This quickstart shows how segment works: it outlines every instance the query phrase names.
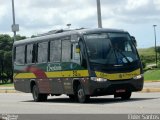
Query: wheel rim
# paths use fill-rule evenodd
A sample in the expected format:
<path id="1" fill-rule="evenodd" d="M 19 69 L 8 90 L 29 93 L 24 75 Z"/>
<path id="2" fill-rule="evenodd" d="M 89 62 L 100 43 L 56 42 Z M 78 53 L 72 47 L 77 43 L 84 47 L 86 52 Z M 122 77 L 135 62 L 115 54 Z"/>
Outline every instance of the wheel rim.
<path id="1" fill-rule="evenodd" d="M 38 96 L 38 92 L 36 86 L 34 86 L 33 89 L 33 96 L 34 100 L 37 100 Z"/>
<path id="2" fill-rule="evenodd" d="M 85 99 L 85 95 L 83 89 L 80 89 L 78 92 L 78 97 L 79 101 L 84 101 Z"/>

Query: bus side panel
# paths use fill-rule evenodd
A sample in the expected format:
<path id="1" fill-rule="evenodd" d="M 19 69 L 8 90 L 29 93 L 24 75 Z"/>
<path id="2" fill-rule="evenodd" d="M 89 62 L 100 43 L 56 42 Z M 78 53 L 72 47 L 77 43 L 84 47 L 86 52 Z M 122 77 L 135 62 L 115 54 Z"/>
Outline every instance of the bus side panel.
<path id="1" fill-rule="evenodd" d="M 74 94 L 73 89 L 73 78 L 62 78 L 63 87 L 65 95 L 66 94 Z"/>
<path id="2" fill-rule="evenodd" d="M 37 82 L 40 94 L 41 93 L 46 93 L 50 94 L 51 92 L 51 84 L 49 83 L 51 83 L 49 79 L 37 79 Z"/>
<path id="3" fill-rule="evenodd" d="M 14 79 L 14 84 L 15 90 L 28 93 L 31 92 L 30 87 L 30 79 L 16 79 L 15 81 Z"/>
<path id="4" fill-rule="evenodd" d="M 60 78 L 52 78 L 51 80 L 50 78 L 51 84 L 51 93 L 54 94 L 62 94 L 63 93 L 63 89 L 62 82 Z"/>

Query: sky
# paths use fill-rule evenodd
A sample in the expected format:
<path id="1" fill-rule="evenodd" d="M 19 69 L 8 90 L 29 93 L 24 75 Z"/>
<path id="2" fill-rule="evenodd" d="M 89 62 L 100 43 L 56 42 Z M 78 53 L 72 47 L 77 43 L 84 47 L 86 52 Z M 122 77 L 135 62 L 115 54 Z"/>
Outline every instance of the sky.
<path id="1" fill-rule="evenodd" d="M 17 34 L 23 35 L 29 37 L 32 35 L 35 35 L 48 32 L 48 31 L 58 29 L 65 29 L 69 28 L 66 26 L 69 22 L 71 25 L 70 29 L 83 28 L 81 27 L 88 28 L 97 28 L 97 11 L 96 0 L 14 0 L 15 10 L 16 24 L 19 24 L 20 28 L 19 32 Z M 129 32 L 133 36 L 135 36 L 138 44 L 137 48 L 146 48 L 151 47 L 155 45 L 155 39 L 153 25 L 157 25 L 156 30 L 157 45 L 160 45 L 160 0 L 101 0 L 101 4 L 102 24 L 103 28 L 107 28 L 122 29 Z M 11 28 L 12 23 L 13 25 L 12 14 L 12 3 L 11 5 L 12 0 L 0 0 L 0 34 L 8 34 L 13 36 Z"/>

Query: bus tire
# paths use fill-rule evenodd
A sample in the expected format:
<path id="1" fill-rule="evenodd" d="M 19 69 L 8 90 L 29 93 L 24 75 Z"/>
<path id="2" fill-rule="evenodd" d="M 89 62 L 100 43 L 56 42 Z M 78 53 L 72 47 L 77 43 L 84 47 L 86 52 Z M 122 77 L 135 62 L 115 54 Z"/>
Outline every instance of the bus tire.
<path id="1" fill-rule="evenodd" d="M 46 94 L 41 94 L 40 95 L 39 90 L 37 86 L 38 85 L 34 85 L 32 89 L 32 95 L 35 102 L 42 102 L 47 100 L 47 96 L 49 95 Z"/>
<path id="2" fill-rule="evenodd" d="M 74 101 L 75 99 L 75 95 L 68 95 L 71 101 Z"/>
<path id="3" fill-rule="evenodd" d="M 84 103 L 88 101 L 89 100 L 89 96 L 85 95 L 85 92 L 82 86 L 80 85 L 79 84 L 77 91 L 77 99 L 79 103 Z"/>
<path id="4" fill-rule="evenodd" d="M 129 100 L 131 96 L 132 92 L 127 92 L 123 94 L 122 93 L 121 98 L 123 100 Z"/>

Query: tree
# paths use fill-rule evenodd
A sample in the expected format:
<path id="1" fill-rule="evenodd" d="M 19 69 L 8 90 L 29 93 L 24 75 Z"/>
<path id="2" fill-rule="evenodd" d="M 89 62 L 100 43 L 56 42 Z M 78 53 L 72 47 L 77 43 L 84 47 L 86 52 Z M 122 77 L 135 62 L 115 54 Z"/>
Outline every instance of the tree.
<path id="1" fill-rule="evenodd" d="M 160 46 L 157 46 L 157 50 L 156 48 L 158 55 L 158 66 L 160 69 Z"/>
<path id="2" fill-rule="evenodd" d="M 13 37 L 8 36 L 10 35 L 4 34 L 0 34 L 0 80 L 2 80 L 2 83 L 5 79 L 9 80 L 8 79 L 12 80 L 10 81 L 13 82 L 12 75 L 13 77 L 12 66 L 12 51 L 13 41 Z M 21 40 L 27 38 L 24 36 L 17 35 L 16 38 L 16 40 Z"/>
<path id="3" fill-rule="evenodd" d="M 7 70 L 8 68 L 8 66 L 12 68 L 12 61 L 9 61 L 11 60 L 5 57 L 7 54 L 7 53 L 12 51 L 12 38 L 8 35 L 4 34 L 6 35 L 0 35 L 0 81 L 1 79 L 3 83 L 7 78 L 8 80 L 8 77 L 5 71 L 8 71 L 12 72 L 12 69 Z M 9 75 L 12 76 L 12 73 Z M 11 58 L 11 53 L 10 56 Z M 6 63 L 7 61 L 7 65 Z M 10 72 L 6 72 L 8 73 Z"/>
<path id="4" fill-rule="evenodd" d="M 16 39 L 17 41 L 20 40 L 26 39 L 26 37 L 24 36 L 16 35 Z"/>
<path id="5" fill-rule="evenodd" d="M 157 46 L 157 52 L 159 55 L 160 58 L 160 46 Z"/>

